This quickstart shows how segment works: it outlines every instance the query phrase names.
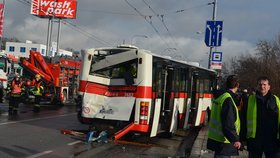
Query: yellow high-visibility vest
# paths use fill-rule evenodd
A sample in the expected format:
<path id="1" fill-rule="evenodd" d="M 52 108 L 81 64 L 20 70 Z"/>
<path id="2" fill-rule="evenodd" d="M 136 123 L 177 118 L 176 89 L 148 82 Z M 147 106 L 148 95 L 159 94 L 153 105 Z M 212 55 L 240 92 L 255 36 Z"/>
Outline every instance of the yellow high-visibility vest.
<path id="1" fill-rule="evenodd" d="M 235 108 L 236 114 L 236 119 L 234 125 L 235 125 L 237 134 L 239 135 L 240 131 L 240 120 L 238 112 L 238 109 L 233 99 L 229 93 L 227 92 L 222 95 L 218 97 L 219 98 L 213 100 L 212 105 L 211 114 L 210 118 L 208 134 L 208 138 L 215 140 L 219 142 L 226 143 L 230 143 L 230 142 L 224 135 L 222 130 L 221 113 L 222 107 L 225 100 L 225 99 L 230 98 L 232 99 L 233 104 Z M 223 105 L 226 106 L 228 105 Z"/>
<path id="2" fill-rule="evenodd" d="M 257 108 L 256 95 L 251 95 L 248 100 L 247 117 L 247 138 L 255 138 L 256 134 L 257 118 Z M 278 130 L 279 132 L 280 120 L 280 101 L 278 97 L 274 95 L 278 109 Z M 277 137 L 279 138 L 279 133 L 278 131 Z"/>

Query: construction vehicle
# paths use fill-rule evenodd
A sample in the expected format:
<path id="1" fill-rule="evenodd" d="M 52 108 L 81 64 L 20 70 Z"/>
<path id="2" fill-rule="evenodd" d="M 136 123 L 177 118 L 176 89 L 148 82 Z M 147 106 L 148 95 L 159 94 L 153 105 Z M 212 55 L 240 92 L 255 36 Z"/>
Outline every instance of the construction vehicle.
<path id="1" fill-rule="evenodd" d="M 18 65 L 19 60 L 15 56 L 11 54 L 7 54 L 3 51 L 1 51 L 0 54 L 0 91 L 1 95 L 0 96 L 5 96 L 5 100 L 9 100 L 10 94 L 8 90 L 8 86 L 14 78 L 16 74 L 22 75 L 22 67 Z"/>
<path id="2" fill-rule="evenodd" d="M 6 56 L 7 55 L 5 55 L 1 53 L 0 56 L 0 75 L 1 87 L 2 85 L 5 90 L 7 87 L 7 75 L 6 71 L 8 60 Z"/>
<path id="3" fill-rule="evenodd" d="M 22 69 L 18 64 L 18 59 L 13 55 L 8 54 L 8 55 L 3 52 L 0 52 L 0 81 L 4 83 L 2 83 L 5 89 L 7 88 L 8 81 L 9 82 L 11 82 L 15 75 L 16 74 L 22 75 Z"/>
<path id="4" fill-rule="evenodd" d="M 45 89 L 43 95 L 42 100 L 47 100 L 51 103 L 60 104 L 64 104 L 68 101 L 72 99 L 76 96 L 78 85 L 78 78 L 80 67 L 80 61 L 76 58 L 71 57 L 67 56 L 43 57 L 40 52 L 35 51 L 31 50 L 30 53 L 29 59 L 24 58 L 20 58 L 20 64 L 23 68 L 23 76 L 28 77 L 32 77 L 33 79 L 35 75 L 39 74 L 44 84 Z M 29 78 L 27 83 L 30 83 L 31 78 Z M 28 86 L 32 87 L 32 84 L 27 84 Z M 33 95 L 29 93 L 28 96 Z"/>

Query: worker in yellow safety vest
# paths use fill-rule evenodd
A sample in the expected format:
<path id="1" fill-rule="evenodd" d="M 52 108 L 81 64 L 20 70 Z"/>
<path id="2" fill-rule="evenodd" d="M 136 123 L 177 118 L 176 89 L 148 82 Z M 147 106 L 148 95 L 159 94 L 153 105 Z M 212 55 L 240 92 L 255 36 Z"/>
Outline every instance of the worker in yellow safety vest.
<path id="1" fill-rule="evenodd" d="M 279 137 L 280 115 L 280 102 L 278 97 L 270 92 L 270 80 L 267 76 L 263 76 L 258 78 L 257 83 L 257 90 L 256 94 L 250 95 L 248 99 L 248 103 L 246 108 L 244 108 L 245 112 L 243 112 L 246 116 L 242 118 L 245 118 L 246 131 L 247 147 L 249 154 L 249 158 L 261 158 L 264 152 L 266 158 L 277 158 L 277 152 Z"/>
<path id="2" fill-rule="evenodd" d="M 40 102 L 42 97 L 42 93 L 44 89 L 40 74 L 36 74 L 38 75 L 35 75 L 35 79 L 33 79 L 32 83 L 34 86 L 33 91 L 32 89 L 33 94 L 35 97 L 35 103 L 33 109 L 34 112 L 36 113 L 40 112 Z"/>
<path id="3" fill-rule="evenodd" d="M 227 89 L 225 92 L 221 90 L 214 94 L 214 99 L 212 103 L 211 113 L 209 125 L 208 134 L 207 148 L 214 151 L 214 158 L 228 158 L 231 156 L 238 156 L 238 150 L 241 146 L 239 135 L 240 129 L 240 120 L 238 111 L 237 107 L 238 99 L 236 93 L 239 87 L 239 78 L 235 75 L 231 75 L 227 77 L 225 85 Z"/>

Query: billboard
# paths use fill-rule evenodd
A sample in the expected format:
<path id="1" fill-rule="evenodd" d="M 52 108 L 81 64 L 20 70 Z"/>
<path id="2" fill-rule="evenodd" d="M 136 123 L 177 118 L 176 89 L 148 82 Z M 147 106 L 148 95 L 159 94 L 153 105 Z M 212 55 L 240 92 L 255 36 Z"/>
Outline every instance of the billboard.
<path id="1" fill-rule="evenodd" d="M 75 19 L 76 17 L 76 13 L 77 1 L 75 0 L 32 0 L 31 9 L 31 14 L 41 17 L 49 17 L 53 16 L 56 18 L 66 18 Z"/>

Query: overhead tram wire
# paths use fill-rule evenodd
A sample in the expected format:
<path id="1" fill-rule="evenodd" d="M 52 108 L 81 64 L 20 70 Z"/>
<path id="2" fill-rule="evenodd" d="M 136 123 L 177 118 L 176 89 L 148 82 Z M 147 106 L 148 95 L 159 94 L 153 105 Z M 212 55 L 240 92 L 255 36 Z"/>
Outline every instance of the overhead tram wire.
<path id="1" fill-rule="evenodd" d="M 205 7 L 212 4 L 213 3 L 208 3 L 206 4 L 198 5 L 190 8 L 177 10 L 177 11 L 168 13 L 163 15 L 167 16 L 165 15 L 176 14 L 181 13 L 191 10 L 199 8 Z"/>
<path id="2" fill-rule="evenodd" d="M 128 13 L 116 12 L 110 11 L 96 10 L 82 9 L 80 8 L 79 12 L 89 12 L 100 13 L 105 14 L 120 15 L 135 16 L 140 16 L 137 14 Z"/>
<path id="3" fill-rule="evenodd" d="M 106 14 L 119 15 L 136 16 L 145 17 L 162 16 L 168 16 L 168 15 L 181 13 L 191 10 L 204 7 L 212 4 L 213 3 L 209 3 L 201 5 L 200 5 L 185 9 L 182 9 L 178 10 L 163 14 L 149 15 L 148 15 L 140 14 L 142 15 L 129 13 L 115 12 L 110 11 L 98 10 L 92 10 L 80 8 L 79 12 L 88 12 L 101 13 Z"/>
<path id="4" fill-rule="evenodd" d="M 168 28 L 163 19 L 164 15 L 162 13 L 161 15 L 157 13 L 156 12 L 145 0 L 142 0 L 146 6 L 150 9 L 163 25 L 167 32 L 170 37 L 175 45 L 176 45 L 177 48 L 178 46 L 177 42 L 176 42 Z"/>
<path id="5" fill-rule="evenodd" d="M 147 23 L 151 25 L 154 30 L 160 38 L 166 45 L 168 47 L 170 47 L 168 43 L 162 38 L 159 32 L 155 26 L 153 25 L 152 21 L 148 21 L 145 15 L 144 15 L 136 8 L 130 3 L 126 0 L 124 1 L 132 8 L 143 18 L 144 18 Z M 148 17 L 151 19 L 151 16 Z"/>
<path id="6" fill-rule="evenodd" d="M 100 43 L 101 44 L 105 45 L 106 46 L 112 46 L 112 44 L 110 44 L 110 43 L 103 40 L 97 37 L 86 31 L 82 28 L 75 24 L 69 22 L 65 20 L 62 20 L 63 24 L 66 24 L 64 25 L 68 26 L 74 30 L 91 39 Z M 16 0 L 19 2 L 25 5 L 30 6 L 31 4 L 32 3 L 28 0 Z"/>
<path id="7" fill-rule="evenodd" d="M 104 44 L 106 46 L 112 46 L 110 43 L 101 39 L 86 31 L 82 28 L 79 26 L 77 26 L 77 25 L 65 20 L 62 20 L 63 23 L 75 29 L 77 29 L 75 30 L 90 38 L 100 43 L 100 44 Z"/>
<path id="8" fill-rule="evenodd" d="M 170 33 L 168 28 L 165 23 L 164 24 L 163 17 L 165 15 L 161 14 L 161 15 L 155 12 L 155 10 L 144 0 L 142 0 L 147 7 L 153 12 L 156 17 L 160 20 L 167 31 L 168 32 Z M 162 17 L 162 19 L 159 18 Z"/>
<path id="9" fill-rule="evenodd" d="M 212 4 L 213 3 L 209 3 L 201 5 L 200 5 L 186 9 L 176 10 L 178 11 L 167 13 L 169 14 L 157 14 L 150 6 L 146 1 L 142 0 L 145 4 L 146 5 L 151 9 L 154 14 L 154 15 L 158 17 L 160 21 L 162 22 L 169 35 L 177 47 L 178 47 L 178 44 L 177 43 L 172 36 L 168 28 L 163 19 L 163 15 L 164 16 L 172 14 L 176 14 L 184 12 L 190 10 L 204 7 Z M 150 15 L 144 15 L 136 8 L 130 3 L 126 0 L 125 0 L 128 5 L 132 8 L 142 17 L 150 24 L 161 39 L 161 40 L 165 42 L 168 47 L 170 47 L 168 43 L 162 38 L 159 32 L 156 28 L 152 23 L 153 22 L 148 21 L 146 17 L 149 17 L 150 19 L 154 16 Z M 162 17 L 162 19 L 159 18 L 160 17 Z M 185 56 L 181 53 L 183 56 L 183 57 Z"/>
<path id="10" fill-rule="evenodd" d="M 152 17 L 152 15 L 144 15 L 140 12 L 134 7 L 126 0 L 125 0 L 131 8 L 132 7 L 138 14 L 139 15 L 134 14 L 122 13 L 113 12 L 99 11 L 92 11 L 95 12 L 101 12 L 105 13 L 112 14 L 126 15 L 139 16 L 143 17 L 146 21 L 147 22 L 152 26 L 155 31 L 164 42 L 166 43 L 162 38 L 159 32 L 156 28 L 152 23 L 151 21 L 148 21 L 146 17 Z M 65 26 L 67 23 L 69 27 L 70 25 L 72 29 L 79 32 L 88 37 L 89 37 L 95 41 L 97 40 L 99 42 L 97 37 L 96 37 L 80 28 L 78 28 L 78 25 L 71 24 L 67 21 L 64 21 Z M 183 9 L 172 12 L 166 14 L 162 14 L 160 15 L 166 16 L 172 14 L 176 14 L 184 12 L 190 10 L 203 7 L 206 6 L 213 4 L 211 3 L 207 3 L 207 4 L 196 6 L 191 8 Z M 30 6 L 31 4 L 30 0 L 16 0 L 19 2 L 25 5 L 26 5 Z M 106 42 L 104 43 L 109 43 L 104 41 L 101 43 Z M 170 47 L 169 45 L 168 47 Z M 94 37 L 91 37 L 92 36 Z"/>

